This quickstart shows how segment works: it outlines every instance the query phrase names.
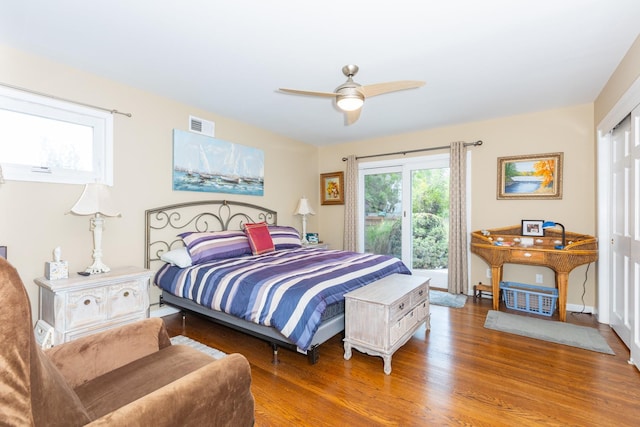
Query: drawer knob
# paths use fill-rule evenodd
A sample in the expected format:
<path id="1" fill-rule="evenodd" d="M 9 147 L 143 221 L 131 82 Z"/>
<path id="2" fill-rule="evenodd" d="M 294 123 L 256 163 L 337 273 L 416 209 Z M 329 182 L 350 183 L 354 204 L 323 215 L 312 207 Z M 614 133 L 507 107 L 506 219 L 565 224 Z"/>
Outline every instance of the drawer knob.
<path id="1" fill-rule="evenodd" d="M 530 257 L 533 255 L 530 253 L 526 252 L 525 254 L 524 252 L 524 257 Z"/>
<path id="2" fill-rule="evenodd" d="M 123 295 L 125 296 L 123 297 L 128 297 L 129 295 L 129 291 L 125 291 Z"/>
<path id="3" fill-rule="evenodd" d="M 399 305 L 399 310 L 403 310 L 405 305 L 406 304 L 402 303 Z"/>
<path id="4" fill-rule="evenodd" d="M 423 296 L 424 292 L 424 290 L 420 290 L 419 292 L 419 296 Z"/>
<path id="5" fill-rule="evenodd" d="M 92 302 L 88 299 L 85 299 L 84 301 L 84 305 L 88 305 Z"/>

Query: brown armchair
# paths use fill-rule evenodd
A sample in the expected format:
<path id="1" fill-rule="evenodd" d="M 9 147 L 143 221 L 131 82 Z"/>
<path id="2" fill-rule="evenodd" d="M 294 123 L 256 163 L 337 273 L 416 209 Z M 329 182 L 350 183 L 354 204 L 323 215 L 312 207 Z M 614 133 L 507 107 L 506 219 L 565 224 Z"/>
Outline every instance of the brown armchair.
<path id="1" fill-rule="evenodd" d="M 251 391 L 251 374 L 248 362 L 241 354 L 231 354 L 218 361 L 188 346 L 172 345 L 161 319 L 149 319 L 102 332 L 42 351 L 35 341 L 29 299 L 22 282 L 15 269 L 5 260 L 0 258 L 0 296 L 4 309 L 0 313 L 0 425 L 66 426 L 93 425 L 161 426 L 214 425 L 251 426 L 254 421 L 254 401 Z"/>

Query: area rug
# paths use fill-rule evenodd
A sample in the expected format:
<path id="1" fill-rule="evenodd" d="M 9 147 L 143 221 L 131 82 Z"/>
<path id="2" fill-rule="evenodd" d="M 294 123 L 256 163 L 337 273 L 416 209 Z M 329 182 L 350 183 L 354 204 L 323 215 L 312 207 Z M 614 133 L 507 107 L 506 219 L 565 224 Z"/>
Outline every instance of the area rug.
<path id="1" fill-rule="evenodd" d="M 211 356 L 216 359 L 220 359 L 226 356 L 226 353 L 208 346 L 199 342 L 184 336 L 180 335 L 170 338 L 173 345 L 186 345 L 191 347 L 202 352 Z"/>
<path id="2" fill-rule="evenodd" d="M 490 329 L 514 334 L 584 349 L 613 355 L 615 354 L 600 334 L 597 329 L 589 327 L 575 325 L 557 321 L 540 319 L 490 310 L 487 315 L 484 327 Z"/>
<path id="3" fill-rule="evenodd" d="M 465 305 L 467 298 L 464 294 L 451 294 L 447 292 L 438 291 L 434 290 L 429 290 L 430 304 L 443 306 L 455 308 L 461 308 Z"/>

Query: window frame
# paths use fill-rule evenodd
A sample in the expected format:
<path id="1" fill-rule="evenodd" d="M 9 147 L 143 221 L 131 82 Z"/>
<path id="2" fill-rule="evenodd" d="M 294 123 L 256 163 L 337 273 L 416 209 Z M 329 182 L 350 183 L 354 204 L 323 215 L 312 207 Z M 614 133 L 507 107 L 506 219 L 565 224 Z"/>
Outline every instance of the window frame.
<path id="1" fill-rule="evenodd" d="M 85 171 L 65 169 L 38 165 L 24 165 L 1 162 L 2 169 L 5 180 L 26 181 L 48 183 L 83 184 L 94 182 L 98 182 L 113 186 L 113 118 L 112 113 L 51 97 L 44 96 L 6 87 L 0 86 L 0 109 L 25 114 L 87 126 L 93 128 L 93 148 L 92 171 Z"/>

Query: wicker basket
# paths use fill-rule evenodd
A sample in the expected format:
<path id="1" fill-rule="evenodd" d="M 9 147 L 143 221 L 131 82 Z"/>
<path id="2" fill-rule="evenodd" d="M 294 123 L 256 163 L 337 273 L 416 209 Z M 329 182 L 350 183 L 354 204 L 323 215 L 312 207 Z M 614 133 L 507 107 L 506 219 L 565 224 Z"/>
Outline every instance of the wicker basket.
<path id="1" fill-rule="evenodd" d="M 510 282 L 501 282 L 500 287 L 503 291 L 503 297 L 507 308 L 551 317 L 554 313 L 558 296 L 558 290 L 554 288 L 543 287 L 525 284 Z"/>

